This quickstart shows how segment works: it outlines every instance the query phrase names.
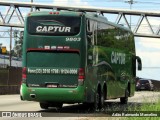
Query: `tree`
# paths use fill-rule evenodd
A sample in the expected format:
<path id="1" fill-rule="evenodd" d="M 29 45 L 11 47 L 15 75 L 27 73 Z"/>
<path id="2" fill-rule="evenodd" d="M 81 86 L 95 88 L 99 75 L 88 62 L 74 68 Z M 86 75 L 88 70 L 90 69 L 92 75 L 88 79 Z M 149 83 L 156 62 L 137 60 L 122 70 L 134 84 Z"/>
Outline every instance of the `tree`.
<path id="1" fill-rule="evenodd" d="M 23 36 L 23 31 L 21 31 L 15 30 L 14 33 L 15 46 L 14 47 L 14 52 L 17 57 L 21 57 L 22 55 L 22 50 Z"/>

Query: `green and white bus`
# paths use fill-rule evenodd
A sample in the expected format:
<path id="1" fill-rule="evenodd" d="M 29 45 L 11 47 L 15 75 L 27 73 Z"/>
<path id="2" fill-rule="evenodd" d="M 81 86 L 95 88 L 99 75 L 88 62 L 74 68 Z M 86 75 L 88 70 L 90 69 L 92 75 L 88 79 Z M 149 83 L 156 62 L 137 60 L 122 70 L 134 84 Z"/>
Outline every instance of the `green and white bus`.
<path id="1" fill-rule="evenodd" d="M 30 12 L 26 18 L 25 23 L 23 46 L 23 60 L 22 64 L 23 68 L 22 75 L 22 82 L 20 92 L 21 98 L 22 100 L 35 101 L 39 102 L 42 109 L 47 109 L 50 107 L 61 107 L 65 103 L 93 103 L 96 109 L 101 109 L 104 105 L 104 100 L 119 98 L 121 103 L 127 103 L 129 96 L 133 96 L 135 91 L 136 63 L 138 61 L 137 69 L 141 70 L 141 60 L 135 53 L 134 35 L 130 30 L 122 26 L 110 22 L 103 16 L 91 13 L 68 11 L 53 11 L 49 12 L 46 11 L 42 12 Z"/>

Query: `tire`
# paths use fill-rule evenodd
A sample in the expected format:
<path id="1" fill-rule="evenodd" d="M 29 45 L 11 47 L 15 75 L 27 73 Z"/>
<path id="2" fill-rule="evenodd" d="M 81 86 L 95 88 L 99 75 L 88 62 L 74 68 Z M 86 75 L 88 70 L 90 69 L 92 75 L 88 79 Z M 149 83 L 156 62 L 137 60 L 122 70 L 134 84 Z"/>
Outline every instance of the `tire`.
<path id="1" fill-rule="evenodd" d="M 121 97 L 120 100 L 121 104 L 127 104 L 128 102 L 128 100 L 129 92 L 127 88 L 125 91 L 125 97 Z"/>
<path id="2" fill-rule="evenodd" d="M 100 108 L 103 112 L 104 108 L 104 93 L 102 91 L 100 98 L 101 97 L 100 104 Z"/>
<path id="3" fill-rule="evenodd" d="M 49 106 L 52 107 L 57 108 L 55 109 L 60 110 L 62 108 L 63 104 L 64 103 L 50 103 Z"/>
<path id="4" fill-rule="evenodd" d="M 48 109 L 49 105 L 48 103 L 40 103 L 42 102 L 39 103 L 41 108 L 44 109 Z"/>
<path id="5" fill-rule="evenodd" d="M 94 106 L 95 111 L 99 111 L 100 105 L 100 101 L 101 101 L 99 92 L 97 91 L 95 95 Z"/>
<path id="6" fill-rule="evenodd" d="M 57 110 L 58 110 L 62 109 L 63 105 L 63 103 L 57 103 L 57 105 L 55 106 Z"/>
<path id="7" fill-rule="evenodd" d="M 22 96 L 20 94 L 20 99 L 23 101 L 24 100 Z"/>
<path id="8" fill-rule="evenodd" d="M 98 91 L 97 91 L 95 95 L 94 107 L 95 111 L 98 111 L 103 110 L 104 106 L 104 94 L 102 92 Z"/>

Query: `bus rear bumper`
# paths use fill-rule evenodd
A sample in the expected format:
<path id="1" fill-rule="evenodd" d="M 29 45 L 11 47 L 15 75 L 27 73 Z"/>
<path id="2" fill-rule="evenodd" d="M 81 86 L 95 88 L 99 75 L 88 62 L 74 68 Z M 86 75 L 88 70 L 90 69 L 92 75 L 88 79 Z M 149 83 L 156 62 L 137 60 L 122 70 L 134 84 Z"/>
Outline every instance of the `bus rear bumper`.
<path id="1" fill-rule="evenodd" d="M 26 84 L 22 84 L 20 90 L 20 94 L 22 99 L 25 100 L 31 101 L 44 102 L 54 102 L 71 103 L 79 103 L 84 101 L 85 91 L 84 92 L 84 87 L 80 86 L 79 86 L 76 88 L 41 88 L 31 87 L 27 87 Z"/>

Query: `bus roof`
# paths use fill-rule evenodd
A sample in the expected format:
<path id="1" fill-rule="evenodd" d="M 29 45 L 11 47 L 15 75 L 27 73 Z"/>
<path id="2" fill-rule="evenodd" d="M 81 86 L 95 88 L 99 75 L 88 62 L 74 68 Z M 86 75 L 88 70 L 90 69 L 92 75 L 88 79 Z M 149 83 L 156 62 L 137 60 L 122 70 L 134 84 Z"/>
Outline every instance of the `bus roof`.
<path id="1" fill-rule="evenodd" d="M 108 20 L 105 16 L 99 15 L 96 14 L 98 13 L 86 13 L 86 17 L 88 18 L 102 22 L 107 23 L 110 25 L 117 27 L 121 29 L 128 30 L 126 31 L 132 32 L 129 28 L 125 27 L 122 25 L 113 23 L 113 22 L 108 21 Z"/>
<path id="2" fill-rule="evenodd" d="M 69 16 L 78 16 L 82 15 L 83 12 L 78 12 L 72 11 L 62 10 L 60 11 L 37 11 L 39 12 L 35 11 L 37 12 L 32 12 L 31 11 L 30 16 L 38 16 L 42 15 L 43 16 L 48 15 L 46 16 L 51 15 L 56 15 Z"/>
<path id="3" fill-rule="evenodd" d="M 38 11 L 29 13 L 28 17 L 29 16 L 40 16 L 40 15 L 44 16 L 47 15 L 45 16 L 52 15 L 57 15 L 55 14 L 59 15 L 59 14 L 63 16 L 78 16 L 85 15 L 86 17 L 87 18 L 102 22 L 107 23 L 110 25 L 114 26 L 118 28 L 126 30 L 130 32 L 132 32 L 129 28 L 125 27 L 122 25 L 113 23 L 113 22 L 108 21 L 106 17 L 101 15 L 97 15 L 97 13 L 89 12 L 80 12 L 74 11 L 62 10 L 60 11 Z"/>

